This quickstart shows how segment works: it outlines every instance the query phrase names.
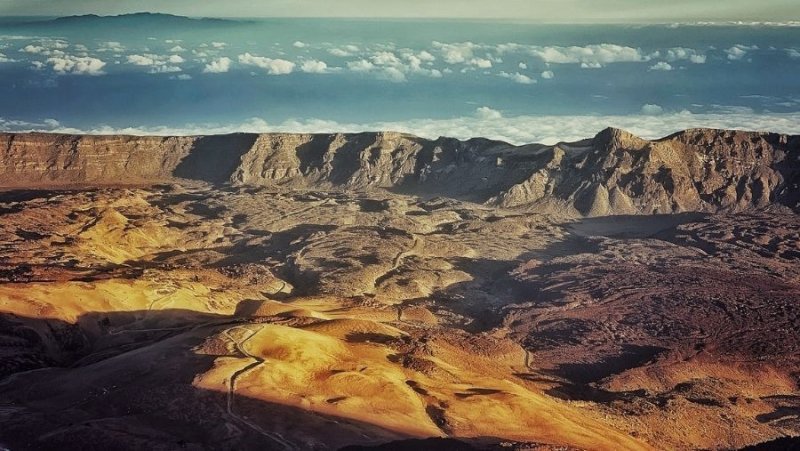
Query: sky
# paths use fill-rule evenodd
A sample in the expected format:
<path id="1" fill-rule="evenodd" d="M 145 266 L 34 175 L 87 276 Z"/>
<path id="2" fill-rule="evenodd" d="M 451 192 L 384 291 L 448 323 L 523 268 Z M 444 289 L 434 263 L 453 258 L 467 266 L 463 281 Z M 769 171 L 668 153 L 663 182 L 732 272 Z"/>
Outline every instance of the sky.
<path id="1" fill-rule="evenodd" d="M 193 0 L 60 0 L 0 0 L 0 15 L 36 15 L 57 16 L 89 13 L 107 15 L 146 11 L 209 17 L 327 17 L 464 18 L 501 18 L 553 22 L 615 22 L 728 21 L 789 21 L 800 20 L 800 1 L 796 0 L 523 0 L 261 0 L 231 0 L 208 2 Z"/>

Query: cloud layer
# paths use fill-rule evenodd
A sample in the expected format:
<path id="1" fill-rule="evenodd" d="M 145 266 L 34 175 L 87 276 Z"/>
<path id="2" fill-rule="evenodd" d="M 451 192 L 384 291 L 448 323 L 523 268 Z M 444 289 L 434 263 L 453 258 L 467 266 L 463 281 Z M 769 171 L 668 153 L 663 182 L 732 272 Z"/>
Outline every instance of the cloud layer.
<path id="1" fill-rule="evenodd" d="M 69 133 L 158 135 L 188 135 L 245 132 L 263 133 L 272 132 L 323 133 L 375 131 L 386 130 L 404 132 L 431 139 L 441 136 L 448 136 L 463 139 L 482 137 L 501 140 L 516 144 L 537 143 L 553 144 L 563 141 L 575 141 L 593 136 L 602 129 L 610 126 L 625 129 L 645 138 L 659 138 L 684 129 L 705 127 L 712 128 L 766 131 L 790 134 L 800 134 L 800 113 L 786 114 L 753 114 L 746 111 L 733 111 L 710 114 L 694 114 L 687 111 L 667 114 L 657 105 L 644 105 L 642 115 L 618 116 L 600 116 L 588 115 L 566 116 L 518 116 L 506 117 L 499 111 L 486 106 L 477 108 L 474 115 L 449 119 L 413 119 L 405 121 L 390 121 L 366 123 L 344 123 L 320 119 L 290 120 L 279 123 L 270 123 L 257 117 L 240 124 L 190 124 L 180 127 L 140 127 L 118 128 L 103 126 L 87 129 L 78 129 L 67 127 L 52 119 L 34 123 L 0 119 L 0 131 L 43 131 Z"/>

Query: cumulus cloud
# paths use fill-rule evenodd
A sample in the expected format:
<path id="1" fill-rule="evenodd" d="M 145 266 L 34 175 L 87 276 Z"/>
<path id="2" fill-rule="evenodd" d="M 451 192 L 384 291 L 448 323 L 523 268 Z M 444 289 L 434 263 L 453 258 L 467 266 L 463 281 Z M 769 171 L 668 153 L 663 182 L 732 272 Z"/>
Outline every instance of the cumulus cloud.
<path id="1" fill-rule="evenodd" d="M 652 57 L 657 58 L 661 57 L 668 62 L 687 61 L 696 64 L 704 64 L 708 58 L 703 54 L 694 49 L 681 47 L 676 47 L 667 49 L 662 52 L 658 51 L 653 54 Z"/>
<path id="2" fill-rule="evenodd" d="M 475 112 L 475 116 L 480 119 L 489 120 L 495 120 L 500 119 L 503 117 L 501 112 L 486 106 L 478 107 Z"/>
<path id="3" fill-rule="evenodd" d="M 390 81 L 397 82 L 403 82 L 407 81 L 406 74 L 399 69 L 395 67 L 387 67 L 382 69 L 379 73 L 382 77 Z"/>
<path id="4" fill-rule="evenodd" d="M 396 52 L 391 50 L 379 50 L 364 58 L 352 61 L 346 63 L 347 69 L 354 72 L 373 73 L 379 78 L 395 82 L 406 82 L 408 75 L 421 75 L 440 79 L 443 75 L 440 70 L 427 67 L 431 61 L 435 60 L 434 56 L 424 51 L 417 53 L 410 49 L 401 49 Z"/>
<path id="5" fill-rule="evenodd" d="M 293 44 L 294 47 L 299 48 L 303 48 L 307 47 L 307 44 L 301 41 L 295 41 Z"/>
<path id="6" fill-rule="evenodd" d="M 728 59 L 732 61 L 738 61 L 743 59 L 751 51 L 759 49 L 757 46 L 749 46 L 738 44 L 725 50 Z"/>
<path id="7" fill-rule="evenodd" d="M 694 64 L 705 64 L 707 60 L 707 56 L 705 55 L 694 55 L 690 56 L 689 61 Z"/>
<path id="8" fill-rule="evenodd" d="M 106 66 L 105 62 L 99 59 L 91 57 L 81 57 L 67 55 L 59 57 L 52 57 L 47 59 L 47 64 L 49 64 L 56 73 L 61 74 L 89 75 L 93 76 L 104 75 L 102 69 Z"/>
<path id="9" fill-rule="evenodd" d="M 137 54 L 127 55 L 127 62 L 132 65 L 149 67 L 149 73 L 169 73 L 180 72 L 183 70 L 175 64 L 179 64 L 185 62 L 184 58 L 178 55 Z"/>
<path id="10" fill-rule="evenodd" d="M 339 57 L 350 57 L 360 53 L 360 49 L 358 46 L 350 44 L 352 45 L 346 45 L 342 47 L 336 47 L 328 49 L 328 51 L 331 55 Z"/>
<path id="11" fill-rule="evenodd" d="M 347 68 L 352 71 L 357 72 L 366 72 L 371 71 L 375 67 L 373 63 L 363 59 L 360 60 L 347 62 Z"/>
<path id="12" fill-rule="evenodd" d="M 212 42 L 211 45 L 214 48 L 218 49 L 222 49 L 226 47 L 227 45 L 227 43 L 223 42 Z"/>
<path id="13" fill-rule="evenodd" d="M 293 62 L 281 59 L 275 59 L 264 57 L 256 56 L 249 53 L 246 53 L 238 56 L 238 62 L 244 65 L 259 67 L 266 70 L 269 75 L 284 75 L 292 73 L 296 65 Z"/>
<path id="14" fill-rule="evenodd" d="M 301 63 L 300 68 L 301 71 L 307 73 L 312 73 L 321 74 L 328 73 L 329 69 L 327 65 L 324 61 L 312 60 L 306 60 Z"/>
<path id="15" fill-rule="evenodd" d="M 663 113 L 664 111 L 662 107 L 658 105 L 654 104 L 644 104 L 641 109 L 641 113 L 645 115 L 652 116 L 659 115 Z"/>
<path id="16" fill-rule="evenodd" d="M 40 54 L 47 49 L 44 48 L 46 47 L 29 44 L 22 48 L 21 51 L 26 53 L 35 54 Z"/>
<path id="17" fill-rule="evenodd" d="M 476 63 L 483 59 L 487 59 L 498 64 L 503 60 L 495 55 L 514 54 L 520 56 L 535 57 L 547 65 L 556 64 L 577 64 L 583 68 L 592 69 L 601 68 L 609 64 L 620 63 L 648 62 L 658 58 L 670 63 L 684 60 L 696 64 L 704 64 L 707 60 L 707 55 L 695 49 L 680 47 L 668 48 L 651 52 L 645 52 L 639 48 L 608 43 L 594 44 L 582 46 L 543 46 L 514 43 L 508 43 L 493 45 L 469 42 L 453 43 L 445 43 L 434 41 L 433 46 L 442 56 L 447 64 L 465 64 Z M 529 64 L 523 61 L 517 65 L 522 71 L 528 68 Z"/>
<path id="18" fill-rule="evenodd" d="M 792 48 L 788 49 L 786 49 L 786 52 L 789 57 L 793 59 L 800 59 L 800 50 Z"/>
<path id="19" fill-rule="evenodd" d="M 488 47 L 470 42 L 454 43 L 442 43 L 435 40 L 432 45 L 440 54 L 444 62 L 451 65 L 458 64 L 462 64 L 484 69 L 491 68 L 493 64 L 491 55 L 487 54 L 479 56 L 475 53 Z"/>
<path id="20" fill-rule="evenodd" d="M 433 41 L 433 47 L 439 51 L 444 61 L 449 64 L 456 64 L 465 63 L 474 58 L 474 51 L 482 46 L 469 42 L 449 44 Z"/>
<path id="21" fill-rule="evenodd" d="M 422 61 L 428 62 L 432 62 L 436 60 L 436 57 L 432 54 L 427 51 L 424 51 L 424 50 L 417 54 L 418 58 Z"/>
<path id="22" fill-rule="evenodd" d="M 115 52 L 119 53 L 126 50 L 124 46 L 120 42 L 114 41 L 108 41 L 100 44 L 97 50 L 99 52 Z"/>
<path id="23" fill-rule="evenodd" d="M 649 69 L 649 70 L 654 71 L 671 71 L 673 70 L 673 66 L 666 62 L 662 61 L 652 65 Z"/>
<path id="24" fill-rule="evenodd" d="M 518 72 L 514 73 L 510 73 L 502 71 L 497 74 L 501 77 L 509 79 L 517 83 L 524 84 L 533 84 L 537 82 L 536 80 L 526 75 L 522 74 Z"/>
<path id="25" fill-rule="evenodd" d="M 149 66 L 155 64 L 155 55 L 145 55 L 133 54 L 127 56 L 128 63 L 140 66 Z"/>
<path id="26" fill-rule="evenodd" d="M 186 49 L 179 45 L 177 45 L 169 49 L 170 52 L 175 53 L 185 52 L 186 50 Z"/>
<path id="27" fill-rule="evenodd" d="M 32 43 L 27 45 L 20 49 L 21 52 L 32 54 L 38 54 L 46 56 L 64 56 L 65 54 L 64 50 L 70 46 L 66 41 L 58 39 L 40 39 Z"/>
<path id="28" fill-rule="evenodd" d="M 12 62 L 15 61 L 11 59 L 6 56 L 5 54 L 1 53 L 0 54 L 0 63 L 5 63 Z"/>
<path id="29" fill-rule="evenodd" d="M 531 47 L 529 51 L 530 55 L 537 57 L 547 64 L 580 64 L 585 68 L 598 68 L 608 64 L 627 62 L 641 62 L 650 60 L 650 56 L 644 55 L 640 49 L 612 44 L 599 44 L 595 45 L 562 47 L 553 46 L 543 47 Z"/>
<path id="30" fill-rule="evenodd" d="M 205 65 L 202 73 L 224 73 L 228 72 L 231 66 L 232 60 L 227 57 L 222 57 L 217 59 L 216 59 Z"/>
<path id="31" fill-rule="evenodd" d="M 470 65 L 472 65 L 482 69 L 491 68 L 493 65 L 491 60 L 484 58 L 473 58 L 466 62 Z"/>
<path id="32" fill-rule="evenodd" d="M 549 80 L 549 79 L 553 79 L 555 75 L 553 71 L 548 70 L 541 73 L 541 78 Z"/>

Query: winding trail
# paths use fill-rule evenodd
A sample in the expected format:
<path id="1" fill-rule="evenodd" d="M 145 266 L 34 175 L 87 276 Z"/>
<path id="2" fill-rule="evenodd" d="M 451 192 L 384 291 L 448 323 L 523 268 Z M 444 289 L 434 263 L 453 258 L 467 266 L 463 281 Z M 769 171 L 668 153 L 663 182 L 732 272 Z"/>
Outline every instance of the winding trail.
<path id="1" fill-rule="evenodd" d="M 424 240 L 415 234 L 414 235 L 414 241 L 411 247 L 398 253 L 393 260 L 393 264 L 391 268 L 387 270 L 384 274 L 375 279 L 374 286 L 376 289 L 392 276 L 398 272 L 403 263 L 404 259 L 412 255 L 416 255 L 420 253 L 424 246 Z"/>
<path id="2" fill-rule="evenodd" d="M 261 329 L 254 330 L 240 326 L 222 331 L 224 336 L 233 343 L 236 351 L 244 356 L 254 361 L 233 373 L 229 379 L 226 408 L 228 414 L 236 420 L 284 447 L 284 449 L 291 450 L 299 449 L 294 444 L 283 438 L 281 434 L 267 431 L 245 417 L 238 415 L 234 409 L 234 404 L 236 385 L 239 378 L 265 362 L 262 357 L 249 353 L 245 347 L 245 344 L 256 335 Z M 244 339 L 238 340 L 229 333 L 235 329 L 243 330 L 250 333 Z"/>

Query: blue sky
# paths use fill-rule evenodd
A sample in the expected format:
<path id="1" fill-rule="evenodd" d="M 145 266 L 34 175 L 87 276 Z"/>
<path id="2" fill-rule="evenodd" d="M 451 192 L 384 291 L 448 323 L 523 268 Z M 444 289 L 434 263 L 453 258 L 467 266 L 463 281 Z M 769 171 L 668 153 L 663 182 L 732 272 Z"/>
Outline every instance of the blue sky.
<path id="1" fill-rule="evenodd" d="M 498 18 L 566 22 L 645 22 L 714 20 L 775 21 L 800 20 L 800 2 L 793 0 L 674 0 L 667 2 L 660 0 L 403 0 L 231 0 L 211 2 L 199 2 L 195 0 L 125 0 L 119 1 L 97 0 L 0 0 L 0 15 L 63 15 L 92 13 L 99 14 L 116 14 L 142 11 L 163 12 L 193 16 L 280 17 L 413 17 Z"/>

